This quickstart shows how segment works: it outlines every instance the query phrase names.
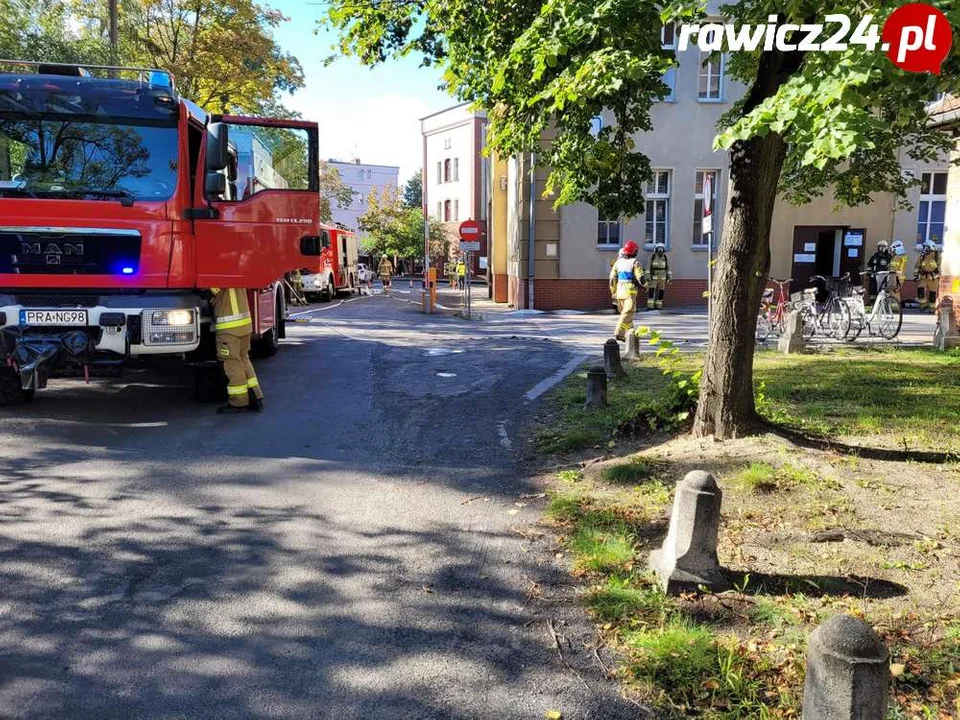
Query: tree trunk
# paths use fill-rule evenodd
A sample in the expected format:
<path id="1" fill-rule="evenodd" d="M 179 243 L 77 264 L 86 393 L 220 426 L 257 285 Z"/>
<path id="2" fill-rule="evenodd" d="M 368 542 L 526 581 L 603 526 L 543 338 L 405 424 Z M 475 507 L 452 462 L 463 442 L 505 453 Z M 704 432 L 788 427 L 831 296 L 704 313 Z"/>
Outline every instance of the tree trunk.
<path id="1" fill-rule="evenodd" d="M 753 360 L 757 314 L 770 262 L 769 237 L 777 187 L 786 147 L 781 136 L 771 133 L 766 136 L 736 143 L 731 150 L 729 200 L 717 259 L 711 300 L 713 311 L 710 343 L 707 351 L 693 431 L 695 435 L 728 438 L 749 434 L 757 426 L 753 390 Z"/>
<path id="2" fill-rule="evenodd" d="M 770 263 L 769 236 L 779 180 L 786 153 L 786 144 L 779 134 L 769 133 L 734 143 L 730 153 L 730 183 L 723 231 L 716 263 L 711 299 L 712 307 L 711 335 L 704 366 L 693 434 L 700 437 L 712 435 L 720 439 L 745 436 L 757 428 L 757 419 L 753 391 L 753 361 L 757 314 Z M 756 79 L 744 100 L 743 113 L 748 114 L 767 98 L 772 97 L 802 64 L 802 54 L 773 51 L 762 53 Z"/>

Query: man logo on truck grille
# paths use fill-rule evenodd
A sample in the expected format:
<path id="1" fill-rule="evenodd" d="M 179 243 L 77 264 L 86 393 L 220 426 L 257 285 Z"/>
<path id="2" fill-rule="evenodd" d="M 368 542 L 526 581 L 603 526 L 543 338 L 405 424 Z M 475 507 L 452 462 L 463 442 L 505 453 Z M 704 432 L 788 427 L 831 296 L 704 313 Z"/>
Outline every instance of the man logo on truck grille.
<path id="1" fill-rule="evenodd" d="M 84 243 L 55 243 L 51 242 L 43 243 L 38 242 L 30 243 L 21 242 L 21 256 L 37 256 L 44 255 L 46 265 L 57 265 L 61 264 L 63 255 L 69 256 L 82 257 L 84 254 Z"/>

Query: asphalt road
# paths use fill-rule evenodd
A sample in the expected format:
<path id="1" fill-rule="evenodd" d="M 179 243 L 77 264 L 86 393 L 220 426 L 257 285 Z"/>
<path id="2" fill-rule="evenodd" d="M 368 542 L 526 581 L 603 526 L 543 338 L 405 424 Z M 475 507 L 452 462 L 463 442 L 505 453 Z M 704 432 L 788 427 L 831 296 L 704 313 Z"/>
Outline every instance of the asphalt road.
<path id="1" fill-rule="evenodd" d="M 159 372 L 135 373 L 121 381 L 55 382 L 29 406 L 0 412 L 0 717 L 86 718 L 540 718 L 557 708 L 567 719 L 637 717 L 639 712 L 605 682 L 585 644 L 592 640 L 590 625 L 576 609 L 549 599 L 564 592 L 549 540 L 528 532 L 545 502 L 517 466 L 516 444 L 546 377 L 577 362 L 577 349 L 503 327 L 419 314 L 410 303 L 381 296 L 313 307 L 308 322 L 293 324 L 279 356 L 257 364 L 267 396 L 267 413 L 223 418 L 193 401 L 186 377 Z M 558 631 L 571 672 L 555 648 L 549 623 Z"/>

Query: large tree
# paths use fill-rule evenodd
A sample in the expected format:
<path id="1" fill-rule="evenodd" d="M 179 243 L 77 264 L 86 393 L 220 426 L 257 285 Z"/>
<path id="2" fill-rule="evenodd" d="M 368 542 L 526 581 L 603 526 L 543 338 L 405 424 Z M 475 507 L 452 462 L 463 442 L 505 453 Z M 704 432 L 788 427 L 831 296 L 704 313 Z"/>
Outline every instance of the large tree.
<path id="1" fill-rule="evenodd" d="M 403 194 L 403 201 L 405 206 L 411 208 L 422 208 L 423 197 L 422 192 L 422 170 L 418 169 L 413 176 L 409 179 L 404 187 Z"/>
<path id="2" fill-rule="evenodd" d="M 349 207 L 357 193 L 343 181 L 338 169 L 330 166 L 325 162 L 321 162 L 320 173 L 320 218 L 322 222 L 330 222 L 332 218 L 332 212 L 334 203 L 341 209 Z"/>
<path id="3" fill-rule="evenodd" d="M 367 197 L 367 211 L 358 218 L 360 229 L 368 233 L 364 248 L 366 252 L 404 258 L 422 258 L 424 251 L 424 219 L 421 207 L 408 207 L 393 188 L 384 188 L 380 190 L 373 188 Z M 431 219 L 429 227 L 431 258 L 436 259 L 445 255 L 449 250 L 449 244 L 441 224 Z"/>
<path id="4" fill-rule="evenodd" d="M 669 91 L 660 78 L 675 59 L 661 47 L 660 28 L 664 22 L 702 20 L 702 10 L 678 1 L 661 4 L 638 0 L 549 0 L 532 4 L 511 0 L 381 3 L 334 0 L 323 22 L 340 31 L 340 50 L 370 65 L 412 53 L 422 53 L 427 64 L 440 63 L 449 91 L 488 110 L 490 145 L 503 156 L 535 151 L 552 170 L 548 186 L 559 204 L 588 201 L 607 217 L 633 217 L 644 212 L 642 188 L 651 175 L 648 158 L 636 150 L 635 134 L 652 130 L 650 105 Z M 752 366 L 757 307 L 770 264 L 769 233 L 777 193 L 801 202 L 831 189 L 842 203 L 867 203 L 875 192 L 892 192 L 902 197 L 910 181 L 901 173 L 900 152 L 914 159 L 931 159 L 948 146 L 947 138 L 926 128 L 925 103 L 935 91 L 955 88 L 960 74 L 960 54 L 953 52 L 938 75 L 910 73 L 897 69 L 879 49 L 853 45 L 844 52 L 816 53 L 760 49 L 731 55 L 729 73 L 748 87 L 744 97 L 723 120 L 715 144 L 730 151 L 730 183 L 713 289 L 713 320 L 693 432 L 731 438 L 756 429 Z M 737 23 L 793 25 L 821 22 L 828 13 L 845 13 L 856 21 L 869 12 L 880 25 L 896 6 L 884 0 L 845 0 L 834 2 L 747 0 L 721 8 L 725 20 Z M 960 9 L 954 0 L 932 0 L 952 19 L 955 48 L 960 44 Z M 592 119 L 606 110 L 615 122 L 592 134 Z"/>

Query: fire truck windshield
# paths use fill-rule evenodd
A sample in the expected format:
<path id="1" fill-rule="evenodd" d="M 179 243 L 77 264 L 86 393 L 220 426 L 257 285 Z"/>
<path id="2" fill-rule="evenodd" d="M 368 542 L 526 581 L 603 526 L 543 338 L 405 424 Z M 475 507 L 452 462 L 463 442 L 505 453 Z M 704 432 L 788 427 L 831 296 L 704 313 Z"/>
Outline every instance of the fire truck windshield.
<path id="1" fill-rule="evenodd" d="M 177 127 L 139 123 L 135 121 L 111 123 L 82 119 L 11 116 L 0 113 L 0 197 L 85 199 L 109 201 L 124 198 L 148 201 L 164 201 L 172 195 L 177 181 Z"/>

